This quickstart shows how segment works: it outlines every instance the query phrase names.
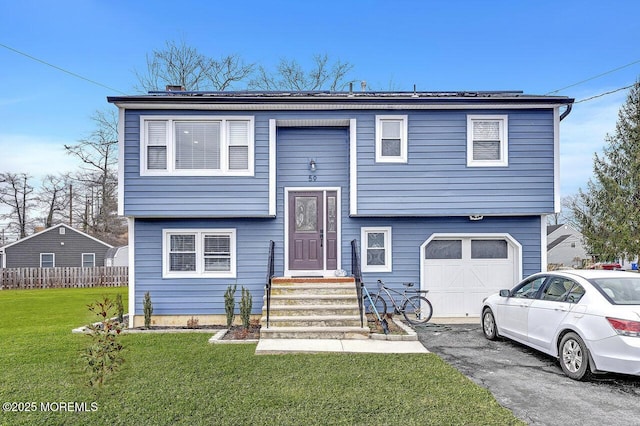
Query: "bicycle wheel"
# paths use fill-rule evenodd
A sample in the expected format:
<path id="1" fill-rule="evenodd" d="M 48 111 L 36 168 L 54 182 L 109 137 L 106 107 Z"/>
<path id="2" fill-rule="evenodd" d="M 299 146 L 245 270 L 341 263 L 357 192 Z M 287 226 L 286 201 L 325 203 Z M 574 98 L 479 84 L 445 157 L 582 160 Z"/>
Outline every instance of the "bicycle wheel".
<path id="1" fill-rule="evenodd" d="M 387 307 L 386 302 L 381 295 L 371 295 L 371 299 L 380 317 L 383 318 L 385 317 Z M 371 303 L 369 299 L 365 297 L 365 314 L 371 314 L 375 316 Z"/>
<path id="2" fill-rule="evenodd" d="M 432 315 L 433 311 L 431 303 L 423 296 L 411 296 L 405 300 L 402 309 L 403 314 L 408 323 L 416 325 L 425 323 L 429 321 Z"/>

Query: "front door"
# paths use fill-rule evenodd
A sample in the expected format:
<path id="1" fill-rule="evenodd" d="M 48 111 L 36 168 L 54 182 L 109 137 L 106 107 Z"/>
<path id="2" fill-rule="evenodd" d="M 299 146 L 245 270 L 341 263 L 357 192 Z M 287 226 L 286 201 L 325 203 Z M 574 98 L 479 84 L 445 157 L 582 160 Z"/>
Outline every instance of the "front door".
<path id="1" fill-rule="evenodd" d="M 288 233 L 289 237 L 288 250 L 289 270 L 321 273 L 328 270 L 335 270 L 337 266 L 337 219 L 338 207 L 336 191 L 297 191 L 288 193 Z"/>

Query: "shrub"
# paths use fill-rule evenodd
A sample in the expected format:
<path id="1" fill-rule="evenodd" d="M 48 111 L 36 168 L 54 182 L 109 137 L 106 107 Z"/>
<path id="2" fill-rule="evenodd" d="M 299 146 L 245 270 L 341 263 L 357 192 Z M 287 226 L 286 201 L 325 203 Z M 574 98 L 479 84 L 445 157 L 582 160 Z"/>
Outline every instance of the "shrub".
<path id="1" fill-rule="evenodd" d="M 153 312 L 153 306 L 151 300 L 150 293 L 147 291 L 144 296 L 143 302 L 144 318 L 145 328 L 149 329 L 151 325 L 151 316 Z"/>
<path id="2" fill-rule="evenodd" d="M 122 296 L 119 292 L 116 296 L 115 304 L 116 308 L 117 318 L 118 322 L 123 323 L 124 321 L 124 308 L 122 298 Z"/>
<path id="3" fill-rule="evenodd" d="M 235 298 L 236 284 L 232 285 L 229 285 L 224 295 L 224 301 L 226 316 L 227 324 L 227 328 L 230 328 L 233 322 L 235 315 Z"/>
<path id="4" fill-rule="evenodd" d="M 242 292 L 240 304 L 240 313 L 244 329 L 248 330 L 250 326 L 250 318 L 252 307 L 252 296 L 250 292 L 243 286 L 242 288 Z"/>
<path id="5" fill-rule="evenodd" d="M 102 386 L 108 376 L 116 372 L 125 359 L 120 355 L 123 347 L 118 341 L 118 337 L 122 330 L 123 324 L 115 320 L 111 319 L 114 305 L 110 299 L 105 297 L 102 301 L 98 301 L 88 306 L 89 310 L 101 318 L 99 323 L 86 325 L 89 331 L 88 335 L 91 339 L 91 344 L 80 356 L 87 364 L 84 369 L 90 373 L 89 386 Z"/>

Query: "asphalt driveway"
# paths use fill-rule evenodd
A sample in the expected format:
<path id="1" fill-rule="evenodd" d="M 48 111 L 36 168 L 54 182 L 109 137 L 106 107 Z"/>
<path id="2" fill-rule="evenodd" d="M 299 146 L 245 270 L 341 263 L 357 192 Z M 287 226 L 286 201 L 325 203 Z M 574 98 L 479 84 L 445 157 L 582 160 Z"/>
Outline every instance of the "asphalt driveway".
<path id="1" fill-rule="evenodd" d="M 617 375 L 599 375 L 587 382 L 577 382 L 565 376 L 555 359 L 514 342 L 505 339 L 490 341 L 484 338 L 479 324 L 429 324 L 415 327 L 420 340 L 428 350 L 438 355 L 472 380 L 490 391 L 501 405 L 511 410 L 515 415 L 529 424 L 544 425 L 576 424 L 585 425 L 640 425 L 640 378 Z"/>

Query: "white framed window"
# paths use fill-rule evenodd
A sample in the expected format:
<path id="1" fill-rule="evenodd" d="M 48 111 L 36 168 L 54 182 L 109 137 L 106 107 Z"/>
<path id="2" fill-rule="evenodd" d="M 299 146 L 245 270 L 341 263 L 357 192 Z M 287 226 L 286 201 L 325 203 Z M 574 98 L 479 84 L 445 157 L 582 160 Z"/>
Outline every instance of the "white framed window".
<path id="1" fill-rule="evenodd" d="M 361 230 L 361 260 L 363 272 L 392 272 L 391 227 L 363 227 Z"/>
<path id="2" fill-rule="evenodd" d="M 93 253 L 82 253 L 82 267 L 94 267 L 95 265 L 95 254 Z"/>
<path id="3" fill-rule="evenodd" d="M 408 141 L 408 119 L 406 115 L 391 115 L 387 116 L 376 116 L 376 162 L 407 163 Z"/>
<path id="4" fill-rule="evenodd" d="M 55 267 L 55 253 L 40 253 L 40 267 L 43 268 L 50 268 Z"/>
<path id="5" fill-rule="evenodd" d="M 508 166 L 508 115 L 467 115 L 467 166 L 472 167 L 504 167 Z"/>
<path id="6" fill-rule="evenodd" d="M 164 229 L 163 234 L 163 278 L 177 277 L 194 278 L 209 277 L 236 278 L 236 229 Z"/>
<path id="7" fill-rule="evenodd" d="M 140 139 L 141 143 L 141 175 L 152 175 L 225 176 L 254 176 L 254 124 L 253 117 L 247 117 L 157 116 L 142 116 L 140 125 L 141 131 Z"/>

